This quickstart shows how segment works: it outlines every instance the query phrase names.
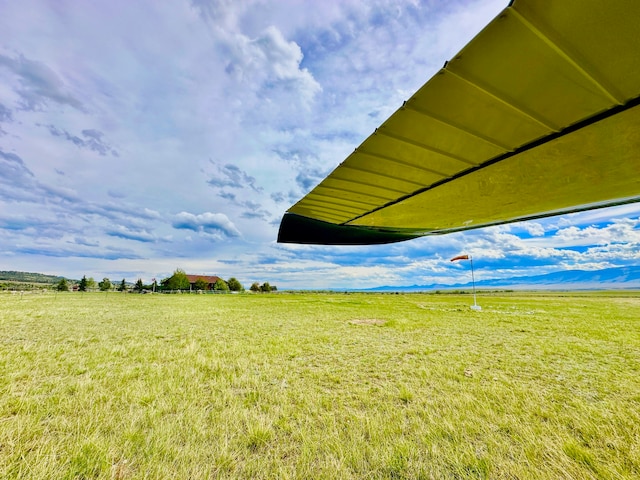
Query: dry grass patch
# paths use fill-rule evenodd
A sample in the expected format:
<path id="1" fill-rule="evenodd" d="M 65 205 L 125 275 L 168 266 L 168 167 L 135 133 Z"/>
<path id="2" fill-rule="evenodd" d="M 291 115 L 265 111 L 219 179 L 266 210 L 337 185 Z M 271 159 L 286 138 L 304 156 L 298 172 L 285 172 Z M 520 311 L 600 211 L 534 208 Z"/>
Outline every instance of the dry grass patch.
<path id="1" fill-rule="evenodd" d="M 361 319 L 354 319 L 349 322 L 349 323 L 357 325 L 367 325 L 382 326 L 386 324 L 387 322 L 386 320 L 370 318 L 363 318 Z"/>

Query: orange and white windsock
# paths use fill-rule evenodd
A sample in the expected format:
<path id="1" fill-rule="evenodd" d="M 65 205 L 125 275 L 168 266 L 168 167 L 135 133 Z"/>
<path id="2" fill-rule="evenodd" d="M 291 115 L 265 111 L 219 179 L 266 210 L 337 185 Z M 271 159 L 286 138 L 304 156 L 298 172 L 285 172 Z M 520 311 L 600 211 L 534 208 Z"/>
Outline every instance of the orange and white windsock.
<path id="1" fill-rule="evenodd" d="M 451 262 L 459 260 L 467 260 L 469 259 L 469 255 L 460 255 L 455 257 L 450 260 Z"/>

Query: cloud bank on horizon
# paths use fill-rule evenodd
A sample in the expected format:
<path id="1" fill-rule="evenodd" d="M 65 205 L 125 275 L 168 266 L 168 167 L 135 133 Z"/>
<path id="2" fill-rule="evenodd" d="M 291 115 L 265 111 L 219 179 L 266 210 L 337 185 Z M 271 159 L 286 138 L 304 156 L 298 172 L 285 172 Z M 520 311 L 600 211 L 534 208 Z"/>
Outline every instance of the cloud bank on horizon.
<path id="1" fill-rule="evenodd" d="M 276 245 L 278 223 L 285 210 L 317 184 L 506 5 L 507 0 L 461 0 L 449 2 L 398 0 L 301 2 L 297 0 L 187 0 L 172 2 L 79 2 L 33 0 L 0 3 L 0 223 L 0 269 L 127 280 L 161 278 L 180 267 L 191 273 L 238 277 L 243 283 L 268 281 L 282 288 L 365 288 L 383 285 L 459 283 L 469 275 L 464 266 L 447 261 L 459 252 L 473 254 L 478 276 L 493 278 L 541 274 L 564 269 L 595 269 L 636 264 L 640 261 L 640 205 L 632 205 L 381 246 L 343 247 Z"/>

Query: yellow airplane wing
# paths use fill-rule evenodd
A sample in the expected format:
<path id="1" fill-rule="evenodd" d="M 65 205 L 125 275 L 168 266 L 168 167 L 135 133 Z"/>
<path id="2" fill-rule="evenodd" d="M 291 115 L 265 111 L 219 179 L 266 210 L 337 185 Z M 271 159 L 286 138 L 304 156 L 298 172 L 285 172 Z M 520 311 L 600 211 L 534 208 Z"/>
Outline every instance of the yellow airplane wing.
<path id="1" fill-rule="evenodd" d="M 640 201 L 640 0 L 515 0 L 378 128 L 324 180 L 285 213 L 280 226 L 278 242 L 318 244 L 373 244 L 400 241 L 425 235 L 440 234 L 609 206 Z"/>

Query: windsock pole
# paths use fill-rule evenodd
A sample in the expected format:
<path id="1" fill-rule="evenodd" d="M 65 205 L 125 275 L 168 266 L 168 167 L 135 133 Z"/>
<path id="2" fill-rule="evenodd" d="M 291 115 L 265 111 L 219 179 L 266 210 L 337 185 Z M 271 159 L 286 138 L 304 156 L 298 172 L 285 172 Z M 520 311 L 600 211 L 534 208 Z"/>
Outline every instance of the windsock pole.
<path id="1" fill-rule="evenodd" d="M 476 297 L 475 280 L 474 274 L 473 263 L 471 255 L 463 254 L 464 255 L 459 255 L 455 257 L 450 260 L 452 262 L 459 260 L 470 260 L 471 266 L 472 279 L 472 283 L 474 303 L 470 308 L 475 311 L 480 311 L 481 307 L 477 303 Z"/>
<path id="2" fill-rule="evenodd" d="M 473 296 L 474 300 L 474 304 L 471 308 L 471 309 L 476 310 L 481 310 L 481 307 L 477 305 L 476 295 L 475 282 L 473 264 L 472 256 L 470 254 L 469 258 L 471 266 L 472 280 Z"/>

